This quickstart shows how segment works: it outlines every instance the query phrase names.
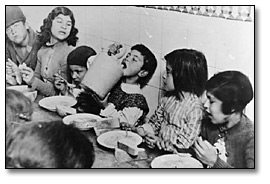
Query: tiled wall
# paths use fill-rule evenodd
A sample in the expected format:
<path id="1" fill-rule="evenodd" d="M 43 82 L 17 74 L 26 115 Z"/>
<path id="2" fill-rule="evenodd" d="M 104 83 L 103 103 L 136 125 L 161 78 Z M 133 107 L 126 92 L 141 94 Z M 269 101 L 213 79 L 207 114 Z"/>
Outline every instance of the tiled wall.
<path id="1" fill-rule="evenodd" d="M 239 70 L 248 75 L 254 87 L 254 22 L 234 21 L 224 19 L 181 13 L 174 11 L 162 11 L 152 8 L 120 6 L 121 7 L 104 6 L 100 7 L 96 6 L 68 6 L 74 13 L 76 21 L 76 26 L 79 30 L 79 41 L 78 45 L 86 44 L 92 47 L 99 52 L 113 42 L 120 42 L 125 44 L 128 48 L 137 43 L 142 43 L 148 46 L 155 54 L 158 60 L 158 67 L 155 74 L 149 84 L 143 90 L 151 109 L 149 115 L 153 114 L 158 102 L 160 95 L 159 87 L 161 83 L 161 74 L 164 68 L 164 63 L 161 59 L 164 55 L 173 50 L 179 48 L 193 48 L 201 51 L 205 54 L 208 61 L 209 74 L 210 78 L 216 72 L 230 69 Z M 47 7 L 21 7 L 28 18 L 30 24 L 35 30 L 39 30 L 42 21 L 54 7 L 45 6 Z M 254 101 L 248 105 L 246 112 L 252 120 L 254 117 Z"/>

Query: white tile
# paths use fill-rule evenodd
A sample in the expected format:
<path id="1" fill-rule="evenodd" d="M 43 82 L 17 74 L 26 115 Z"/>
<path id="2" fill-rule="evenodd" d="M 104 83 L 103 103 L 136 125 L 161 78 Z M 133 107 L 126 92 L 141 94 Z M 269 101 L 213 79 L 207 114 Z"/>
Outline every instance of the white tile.
<path id="1" fill-rule="evenodd" d="M 147 115 L 148 118 L 150 118 L 152 114 L 153 115 L 156 108 L 157 108 L 158 102 L 159 90 L 150 86 L 145 86 L 142 91 L 143 91 L 143 95 L 144 95 L 147 101 L 149 108 L 150 109 L 148 114 Z"/>
<path id="2" fill-rule="evenodd" d="M 188 44 L 188 37 L 187 33 L 188 29 L 188 25 L 184 22 L 178 21 L 176 21 L 172 19 L 164 19 L 163 23 L 162 40 L 162 51 L 163 55 L 165 55 L 171 52 L 176 49 L 186 48 Z"/>
<path id="3" fill-rule="evenodd" d="M 86 36 L 86 38 L 84 42 L 80 43 L 80 45 L 86 45 L 92 47 L 97 53 L 101 52 L 101 38 L 92 36 Z"/>
<path id="4" fill-rule="evenodd" d="M 120 33 L 120 42 L 123 43 L 130 45 L 133 45 L 139 43 L 140 37 L 140 17 L 139 15 L 127 13 L 126 12 L 124 13 L 120 13 L 120 25 L 119 29 Z"/>
<path id="5" fill-rule="evenodd" d="M 140 42 L 146 45 L 152 50 L 156 52 L 161 52 L 161 48 L 162 28 L 162 19 L 157 17 L 147 16 L 141 16 L 140 23 L 141 21 L 140 34 Z"/>
<path id="6" fill-rule="evenodd" d="M 216 69 L 211 67 L 208 67 L 208 78 L 209 80 L 212 76 L 213 78 L 213 75 L 217 73 Z"/>
<path id="7" fill-rule="evenodd" d="M 218 31 L 214 29 L 211 29 L 211 25 L 210 27 L 211 21 L 208 20 L 210 19 L 205 18 L 207 19 L 200 19 L 202 20 L 197 22 L 193 20 L 194 24 L 190 25 L 189 24 L 188 33 L 188 47 L 202 52 L 205 56 L 206 57 L 208 66 L 215 67 L 216 67 L 216 51 L 217 47 L 216 46 Z M 205 25 L 203 26 L 200 25 Z"/>
<path id="8" fill-rule="evenodd" d="M 120 22 L 119 11 L 118 11 L 114 9 L 104 9 L 107 11 L 103 11 L 102 14 L 103 14 L 102 17 L 102 38 L 105 39 L 117 41 L 119 42 L 120 38 L 119 31 L 120 33 Z"/>
<path id="9" fill-rule="evenodd" d="M 99 7 L 91 6 L 86 6 L 86 10 L 84 19 L 84 23 L 85 31 L 87 35 L 96 36 L 97 36 L 101 37 L 102 29 L 102 16 L 104 9 L 103 9 Z"/>

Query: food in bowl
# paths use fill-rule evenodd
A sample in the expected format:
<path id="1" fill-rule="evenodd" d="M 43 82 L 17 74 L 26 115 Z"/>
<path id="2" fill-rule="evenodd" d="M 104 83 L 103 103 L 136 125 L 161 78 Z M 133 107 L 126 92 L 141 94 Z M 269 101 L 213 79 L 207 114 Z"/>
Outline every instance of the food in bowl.
<path id="1" fill-rule="evenodd" d="M 74 119 L 71 123 L 72 125 L 80 129 L 85 129 L 90 128 L 96 126 L 96 124 L 97 120 L 92 118 L 86 117 L 80 117 L 82 118 Z"/>

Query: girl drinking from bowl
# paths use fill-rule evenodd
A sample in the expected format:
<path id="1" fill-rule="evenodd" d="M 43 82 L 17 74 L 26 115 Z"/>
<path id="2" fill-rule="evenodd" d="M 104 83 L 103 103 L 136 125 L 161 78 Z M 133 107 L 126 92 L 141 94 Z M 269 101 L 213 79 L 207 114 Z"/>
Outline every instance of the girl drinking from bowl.
<path id="1" fill-rule="evenodd" d="M 23 79 L 32 89 L 37 90 L 46 96 L 53 96 L 58 92 L 54 86 L 54 74 L 58 73 L 60 75 L 65 79 L 67 79 L 67 62 L 66 62 L 68 54 L 73 50 L 72 46 L 76 46 L 76 43 L 78 39 L 76 36 L 78 32 L 77 28 L 75 28 L 75 19 L 72 11 L 65 7 L 55 7 L 51 12 L 45 20 L 44 18 L 43 24 L 40 29 L 38 36 L 39 41 L 43 44 L 37 55 L 37 65 L 34 72 L 31 68 L 27 67 L 23 69 L 22 74 Z"/>

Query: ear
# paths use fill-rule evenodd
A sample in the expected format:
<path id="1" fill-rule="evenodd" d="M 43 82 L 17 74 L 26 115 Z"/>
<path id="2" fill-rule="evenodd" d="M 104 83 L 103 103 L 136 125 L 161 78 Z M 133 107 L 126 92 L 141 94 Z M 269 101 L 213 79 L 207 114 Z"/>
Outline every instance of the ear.
<path id="1" fill-rule="evenodd" d="M 138 74 L 138 76 L 142 78 L 147 76 L 148 75 L 148 71 L 144 70 L 141 70 Z"/>

